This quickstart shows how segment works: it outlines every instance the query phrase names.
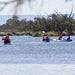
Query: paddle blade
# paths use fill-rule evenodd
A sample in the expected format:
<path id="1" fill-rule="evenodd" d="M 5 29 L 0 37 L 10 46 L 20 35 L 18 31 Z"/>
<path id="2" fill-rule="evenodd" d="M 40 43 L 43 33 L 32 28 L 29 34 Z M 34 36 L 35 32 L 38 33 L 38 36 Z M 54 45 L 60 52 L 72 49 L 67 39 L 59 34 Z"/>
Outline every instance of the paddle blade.
<path id="1" fill-rule="evenodd" d="M 14 38 L 14 40 L 17 40 L 17 38 Z"/>
<path id="2" fill-rule="evenodd" d="M 40 42 L 40 40 L 37 40 L 37 42 Z"/>
<path id="3" fill-rule="evenodd" d="M 15 44 L 15 42 L 11 42 L 11 44 Z"/>

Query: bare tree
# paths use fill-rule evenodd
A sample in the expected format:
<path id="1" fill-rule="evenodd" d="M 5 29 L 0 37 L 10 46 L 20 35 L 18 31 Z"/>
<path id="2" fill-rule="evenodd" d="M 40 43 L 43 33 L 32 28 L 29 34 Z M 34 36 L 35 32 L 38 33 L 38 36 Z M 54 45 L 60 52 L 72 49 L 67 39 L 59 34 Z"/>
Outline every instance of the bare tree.
<path id="1" fill-rule="evenodd" d="M 15 3 L 16 4 L 14 9 L 14 15 L 16 15 L 17 12 L 20 5 L 22 5 L 25 1 L 28 1 L 30 3 L 32 0 L 10 0 L 5 2 L 5 1 L 0 2 L 0 5 L 1 7 L 0 7 L 0 12 L 5 9 L 6 6 L 10 4 L 14 4 Z M 1 5 L 2 5 L 2 6 Z"/>
<path id="2" fill-rule="evenodd" d="M 4 9 L 5 9 L 6 6 L 10 4 L 16 4 L 14 10 L 14 14 L 15 16 L 18 11 L 19 6 L 20 6 L 26 1 L 30 2 L 29 3 L 37 0 L 10 0 L 8 1 L 3 1 L 1 2 L 0 0 L 0 12 Z M 44 0 L 40 0 L 43 5 Z M 71 1 L 73 0 L 65 0 L 65 2 Z"/>

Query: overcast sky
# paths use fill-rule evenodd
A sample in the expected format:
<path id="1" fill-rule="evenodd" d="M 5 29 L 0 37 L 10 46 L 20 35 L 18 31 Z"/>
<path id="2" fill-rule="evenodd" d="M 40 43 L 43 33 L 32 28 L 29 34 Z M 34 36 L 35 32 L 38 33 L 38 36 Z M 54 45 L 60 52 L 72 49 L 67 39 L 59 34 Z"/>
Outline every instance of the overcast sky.
<path id="1" fill-rule="evenodd" d="M 75 13 L 75 3 L 74 5 L 75 1 L 75 0 L 70 1 L 66 2 L 64 1 L 66 0 L 32 0 L 32 2 L 31 3 L 25 2 L 20 6 L 18 10 L 17 15 L 26 15 L 24 17 L 22 16 L 23 17 L 19 16 L 22 18 L 20 19 L 25 18 L 29 20 L 31 19 L 32 21 L 35 16 L 34 15 L 49 15 L 53 13 L 55 13 L 55 11 L 59 13 L 65 14 L 69 14 L 71 12 L 72 6 L 74 10 L 73 9 L 73 13 Z M 10 4 L 8 5 L 6 6 L 8 7 L 4 7 L 6 8 L 2 11 L 0 11 L 0 16 L 1 14 L 0 19 L 0 25 L 5 24 L 7 19 L 11 18 L 11 16 L 3 16 L 6 15 L 13 15 L 14 14 L 14 10 L 15 4 Z M 8 0 L 0 0 L 0 2 L 3 1 L 1 2 L 6 1 L 10 1 Z M 29 16 L 29 15 L 33 15 L 33 16 Z M 0 6 L 1 8 L 1 4 Z"/>
<path id="2" fill-rule="evenodd" d="M 56 11 L 64 14 L 64 13 L 68 13 L 69 14 L 72 8 L 72 6 L 75 9 L 75 4 L 74 3 L 75 3 L 75 0 L 72 0 L 73 1 L 65 2 L 65 0 L 32 0 L 32 2 L 31 3 L 26 2 L 23 5 L 21 5 L 21 7 L 19 9 L 18 13 L 17 13 L 18 15 L 47 15 L 47 14 L 51 14 L 54 13 Z M 14 7 L 15 5 L 14 4 L 7 5 L 7 7 L 0 13 L 0 15 L 12 15 L 14 13 Z M 3 0 L 0 0 L 0 1 L 3 1 Z M 6 0 L 6 1 L 9 1 L 9 0 Z M 74 11 L 75 12 L 75 10 Z M 5 0 L 4 1 L 5 1 Z"/>

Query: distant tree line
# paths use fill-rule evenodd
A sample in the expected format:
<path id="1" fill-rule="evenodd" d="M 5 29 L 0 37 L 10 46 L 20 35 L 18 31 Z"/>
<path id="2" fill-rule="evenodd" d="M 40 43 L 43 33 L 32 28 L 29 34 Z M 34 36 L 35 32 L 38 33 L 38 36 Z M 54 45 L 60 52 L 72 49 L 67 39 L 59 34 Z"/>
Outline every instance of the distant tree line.
<path id="1" fill-rule="evenodd" d="M 54 13 L 56 14 L 48 15 L 47 18 L 43 17 L 42 18 L 40 17 L 35 17 L 34 20 L 31 20 L 27 21 L 26 19 L 18 20 L 18 17 L 17 16 L 13 16 L 12 18 L 7 20 L 5 25 L 4 23 L 1 27 L 0 25 L 0 31 L 4 31 L 5 33 L 5 31 L 14 32 L 24 32 L 22 31 L 27 32 L 27 31 L 32 32 L 38 32 L 43 31 L 48 32 L 52 31 L 50 32 L 58 32 L 62 33 L 63 32 L 67 32 L 69 34 L 73 34 L 73 33 L 75 30 L 75 19 L 73 19 L 74 15 L 73 13 L 72 15 L 72 13 L 68 15 L 69 14 L 62 14 Z"/>

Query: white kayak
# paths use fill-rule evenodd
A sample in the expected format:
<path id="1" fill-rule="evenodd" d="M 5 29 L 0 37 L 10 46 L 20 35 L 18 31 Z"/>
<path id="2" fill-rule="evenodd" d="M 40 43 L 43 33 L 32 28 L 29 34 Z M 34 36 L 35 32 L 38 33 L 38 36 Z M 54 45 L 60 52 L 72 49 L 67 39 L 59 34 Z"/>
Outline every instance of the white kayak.
<path id="1" fill-rule="evenodd" d="M 57 41 L 64 42 L 71 42 L 72 40 L 71 39 L 69 40 L 64 39 L 60 40 L 56 39 L 53 39 L 53 41 Z"/>

